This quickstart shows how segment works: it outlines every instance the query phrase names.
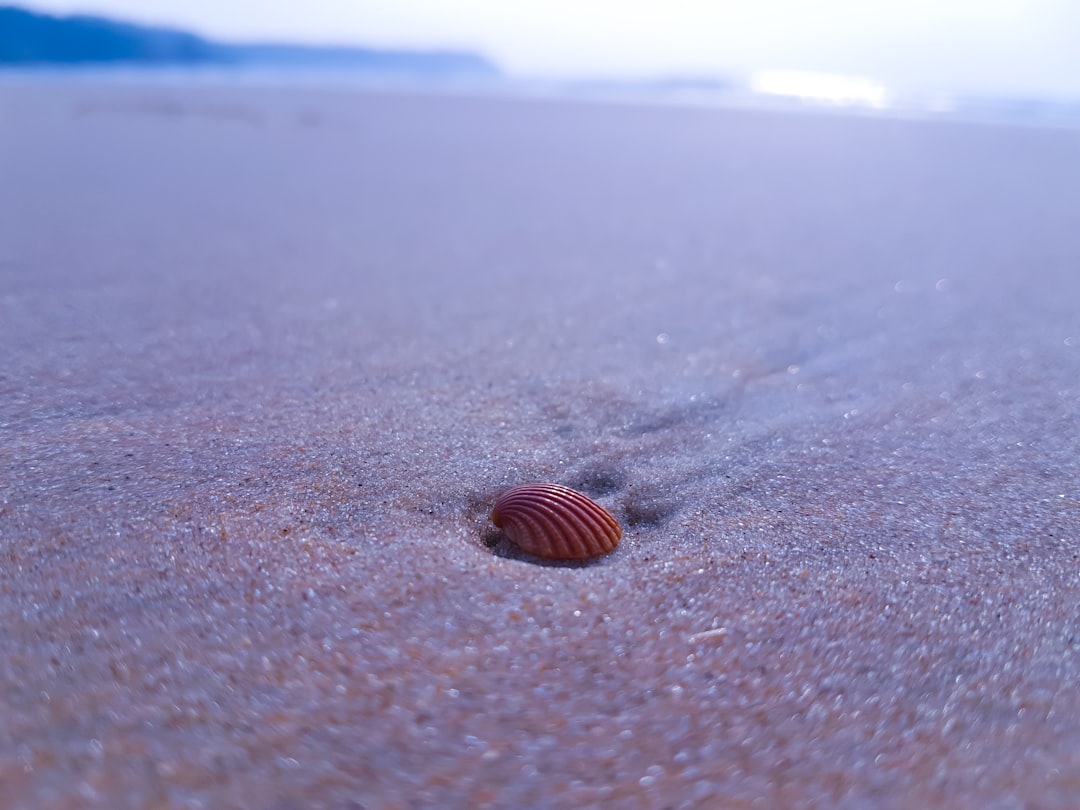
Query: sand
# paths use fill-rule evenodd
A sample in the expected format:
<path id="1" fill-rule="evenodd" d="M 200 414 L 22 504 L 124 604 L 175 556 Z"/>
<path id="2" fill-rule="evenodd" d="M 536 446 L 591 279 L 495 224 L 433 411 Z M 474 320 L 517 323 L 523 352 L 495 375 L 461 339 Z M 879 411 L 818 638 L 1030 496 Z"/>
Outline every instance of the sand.
<path id="1" fill-rule="evenodd" d="M 3 807 L 504 808 L 1075 808 L 1080 802 L 1080 149 L 1075 131 L 849 117 L 241 86 L 8 81 L 0 86 L 0 776 Z M 501 489 L 531 480 L 560 482 L 587 491 L 623 521 L 625 538 L 614 554 L 587 565 L 542 564 L 515 551 L 486 521 Z"/>

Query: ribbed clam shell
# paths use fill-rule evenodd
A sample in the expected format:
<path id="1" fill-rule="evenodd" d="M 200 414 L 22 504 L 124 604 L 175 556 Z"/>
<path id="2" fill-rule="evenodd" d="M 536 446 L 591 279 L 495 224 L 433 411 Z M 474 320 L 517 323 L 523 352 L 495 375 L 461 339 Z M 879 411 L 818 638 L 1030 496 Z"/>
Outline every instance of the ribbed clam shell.
<path id="1" fill-rule="evenodd" d="M 536 556 L 555 559 L 586 559 L 608 553 L 615 548 L 623 533 L 618 522 L 608 511 L 585 495 L 569 488 L 554 484 L 527 484 L 507 490 L 497 500 L 491 513 L 491 521 L 523 550 Z"/>

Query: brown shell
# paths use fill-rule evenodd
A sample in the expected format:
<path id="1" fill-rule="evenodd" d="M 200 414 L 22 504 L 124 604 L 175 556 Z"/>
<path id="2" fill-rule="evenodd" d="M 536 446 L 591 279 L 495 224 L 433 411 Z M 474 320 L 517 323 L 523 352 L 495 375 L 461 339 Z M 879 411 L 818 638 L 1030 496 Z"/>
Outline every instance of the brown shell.
<path id="1" fill-rule="evenodd" d="M 491 521 L 523 550 L 536 556 L 555 559 L 586 559 L 611 552 L 620 540 L 622 531 L 619 523 L 608 511 L 582 493 L 557 484 L 528 484 L 509 489 L 498 498 L 491 513 Z"/>

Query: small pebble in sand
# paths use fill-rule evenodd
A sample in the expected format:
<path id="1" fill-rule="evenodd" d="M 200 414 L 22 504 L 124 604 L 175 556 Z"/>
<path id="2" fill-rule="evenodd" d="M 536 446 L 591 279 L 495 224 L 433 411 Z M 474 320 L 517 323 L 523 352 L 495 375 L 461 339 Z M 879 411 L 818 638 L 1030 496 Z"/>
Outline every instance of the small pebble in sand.
<path id="1" fill-rule="evenodd" d="M 509 489 L 497 499 L 490 517 L 495 526 L 504 530 L 509 539 L 526 552 L 541 557 L 556 559 L 587 559 L 608 553 L 616 547 L 622 535 L 621 525 L 607 510 L 582 493 L 557 484 L 528 484 Z"/>
<path id="2" fill-rule="evenodd" d="M 728 631 L 726 627 L 717 628 L 692 634 L 687 639 L 689 643 L 696 644 L 713 639 L 722 639 L 727 635 Z"/>

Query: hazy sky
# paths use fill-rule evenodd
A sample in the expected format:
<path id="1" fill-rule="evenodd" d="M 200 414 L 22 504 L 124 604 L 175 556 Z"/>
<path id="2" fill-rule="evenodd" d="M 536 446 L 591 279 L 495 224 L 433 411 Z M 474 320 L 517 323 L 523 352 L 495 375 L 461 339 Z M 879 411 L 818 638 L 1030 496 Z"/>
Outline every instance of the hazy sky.
<path id="1" fill-rule="evenodd" d="M 867 76 L 902 89 L 988 91 L 1080 97 L 1080 0 L 302 0 L 28 0 L 32 8 L 57 12 L 89 11 L 190 28 L 212 37 L 243 40 L 262 39 L 409 46 L 445 45 L 481 49 L 509 72 L 521 75 L 725 74 L 764 68 L 827 71 Z"/>

